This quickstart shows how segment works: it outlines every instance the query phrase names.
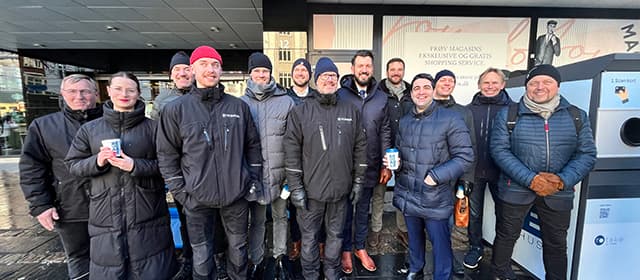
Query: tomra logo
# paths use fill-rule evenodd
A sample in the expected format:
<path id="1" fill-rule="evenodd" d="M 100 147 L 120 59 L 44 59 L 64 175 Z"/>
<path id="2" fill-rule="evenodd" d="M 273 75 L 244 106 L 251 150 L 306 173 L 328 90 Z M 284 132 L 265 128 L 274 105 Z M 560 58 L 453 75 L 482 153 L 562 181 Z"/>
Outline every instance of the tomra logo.
<path id="1" fill-rule="evenodd" d="M 604 244 L 605 242 L 605 237 L 601 235 L 598 235 L 594 240 L 595 245 L 600 246 Z"/>

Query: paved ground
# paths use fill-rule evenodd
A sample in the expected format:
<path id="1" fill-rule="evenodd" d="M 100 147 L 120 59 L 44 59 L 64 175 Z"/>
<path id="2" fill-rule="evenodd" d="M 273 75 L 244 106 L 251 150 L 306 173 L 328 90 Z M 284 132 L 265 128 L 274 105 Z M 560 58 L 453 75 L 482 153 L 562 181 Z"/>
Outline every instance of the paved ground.
<path id="1" fill-rule="evenodd" d="M 27 205 L 21 192 L 19 186 L 17 158 L 0 158 L 0 279 L 14 280 L 41 279 L 53 280 L 60 279 L 66 279 L 66 268 L 63 249 L 55 233 L 44 230 L 28 213 Z M 374 273 L 364 270 L 358 261 L 354 261 L 355 267 L 352 279 L 405 279 L 397 270 L 401 267 L 406 255 L 406 250 L 395 237 L 395 220 L 393 212 L 386 212 L 384 216 L 384 224 L 381 239 L 381 244 L 376 248 L 368 248 L 379 269 Z M 489 262 L 491 253 L 490 249 L 485 249 L 485 257 L 481 263 L 480 268 L 474 271 L 466 270 L 464 275 L 458 275 L 453 279 L 489 279 Z M 454 252 L 457 258 L 461 260 L 466 248 L 466 237 L 463 229 L 455 229 L 452 237 Z M 288 267 L 298 279 L 302 279 L 300 275 L 300 267 L 299 262 L 288 263 Z M 515 268 L 520 280 L 533 279 Z M 268 269 L 264 279 L 272 278 L 272 269 Z M 425 272 L 432 270 L 429 256 Z M 266 266 L 270 267 L 274 264 L 270 257 Z M 428 273 L 424 279 L 431 279 Z M 386 209 L 391 210 L 388 204 Z"/>

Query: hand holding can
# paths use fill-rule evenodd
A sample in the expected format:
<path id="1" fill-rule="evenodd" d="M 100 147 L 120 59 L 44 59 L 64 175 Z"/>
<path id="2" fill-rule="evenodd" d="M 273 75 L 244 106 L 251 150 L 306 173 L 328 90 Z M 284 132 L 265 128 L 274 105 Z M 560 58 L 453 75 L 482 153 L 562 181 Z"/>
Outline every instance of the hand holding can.
<path id="1" fill-rule="evenodd" d="M 386 156 L 385 154 L 386 162 L 386 167 L 391 170 L 397 170 L 399 167 L 400 163 L 399 150 L 395 148 L 391 148 L 386 150 Z"/>
<path id="2" fill-rule="evenodd" d="M 113 151 L 115 156 L 117 157 L 121 157 L 121 142 L 119 138 L 114 138 L 116 139 L 108 139 L 102 140 L 102 146 L 105 147 L 109 148 Z"/>

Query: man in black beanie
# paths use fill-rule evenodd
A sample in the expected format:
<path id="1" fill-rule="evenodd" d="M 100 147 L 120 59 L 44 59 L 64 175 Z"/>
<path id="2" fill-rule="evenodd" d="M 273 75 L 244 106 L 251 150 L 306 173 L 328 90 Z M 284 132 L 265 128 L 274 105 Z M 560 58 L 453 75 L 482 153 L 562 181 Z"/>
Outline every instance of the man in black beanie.
<path id="1" fill-rule="evenodd" d="M 556 68 L 546 63 L 532 68 L 526 77 L 525 86 L 526 91 L 517 106 L 516 120 L 509 120 L 509 110 L 502 110 L 496 115 L 491 133 L 490 144 L 491 155 L 501 172 L 498 182 L 498 199 L 496 231 L 491 265 L 494 276 L 499 279 L 517 279 L 511 268 L 511 258 L 516 241 L 520 238 L 524 220 L 534 205 L 538 218 L 542 242 L 542 258 L 547 279 L 567 279 L 568 266 L 567 257 L 567 235 L 574 203 L 574 186 L 584 178 L 594 167 L 597 153 L 589 120 L 586 112 L 572 105 L 559 94 L 560 74 Z M 580 119 L 579 123 L 574 120 L 576 116 Z"/>
<path id="2" fill-rule="evenodd" d="M 326 229 L 326 239 L 324 265 L 324 277 L 331 280 L 341 278 L 340 257 L 342 242 L 342 234 L 345 223 L 348 199 L 356 204 L 361 193 L 365 169 L 367 165 L 365 151 L 366 141 L 361 122 L 361 116 L 356 106 L 347 101 L 337 98 L 338 70 L 334 63 L 328 57 L 323 57 L 318 60 L 314 77 L 318 93 L 315 98 L 310 98 L 292 110 L 287 121 L 287 130 L 284 138 L 286 173 L 291 192 L 290 200 L 297 208 L 297 217 L 302 235 L 302 253 L 301 260 L 304 279 L 320 279 L 320 256 L 318 242 L 318 235 L 323 224 Z"/>
<path id="3" fill-rule="evenodd" d="M 293 64 L 292 68 L 291 73 L 293 84 L 288 90 L 288 94 L 295 100 L 296 105 L 302 103 L 304 99 L 313 93 L 314 89 L 311 88 L 309 84 L 312 71 L 310 63 L 304 58 L 298 58 Z"/>
<path id="4" fill-rule="evenodd" d="M 161 92 L 154 100 L 152 111 L 150 113 L 150 119 L 158 119 L 160 112 L 165 105 L 181 96 L 185 93 L 189 91 L 193 78 L 191 72 L 189 57 L 185 52 L 179 50 L 172 58 L 170 64 L 170 77 L 174 84 L 174 88 L 170 90 Z"/>

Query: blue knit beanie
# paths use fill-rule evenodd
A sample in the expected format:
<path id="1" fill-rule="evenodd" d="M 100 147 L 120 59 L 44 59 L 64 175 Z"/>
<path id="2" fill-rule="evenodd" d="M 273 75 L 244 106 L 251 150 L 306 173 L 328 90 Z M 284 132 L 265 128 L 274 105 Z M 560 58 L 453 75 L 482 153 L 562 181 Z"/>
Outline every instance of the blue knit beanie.
<path id="1" fill-rule="evenodd" d="M 303 65 L 307 70 L 310 75 L 311 75 L 312 71 L 310 63 L 304 58 L 299 58 L 294 62 L 292 66 L 291 73 L 293 74 L 295 68 L 299 65 Z"/>
<path id="2" fill-rule="evenodd" d="M 453 78 L 455 83 L 456 78 L 453 72 L 449 70 L 445 69 L 446 70 L 442 70 L 437 73 L 434 80 L 435 82 L 436 83 L 437 83 L 439 79 L 445 76 L 449 76 Z M 434 85 L 435 87 L 435 84 Z"/>
<path id="3" fill-rule="evenodd" d="M 317 61 L 314 74 L 314 81 L 317 82 L 318 77 L 322 74 L 326 72 L 333 72 L 339 75 L 338 69 L 334 63 L 330 58 L 326 57 L 322 57 Z"/>

